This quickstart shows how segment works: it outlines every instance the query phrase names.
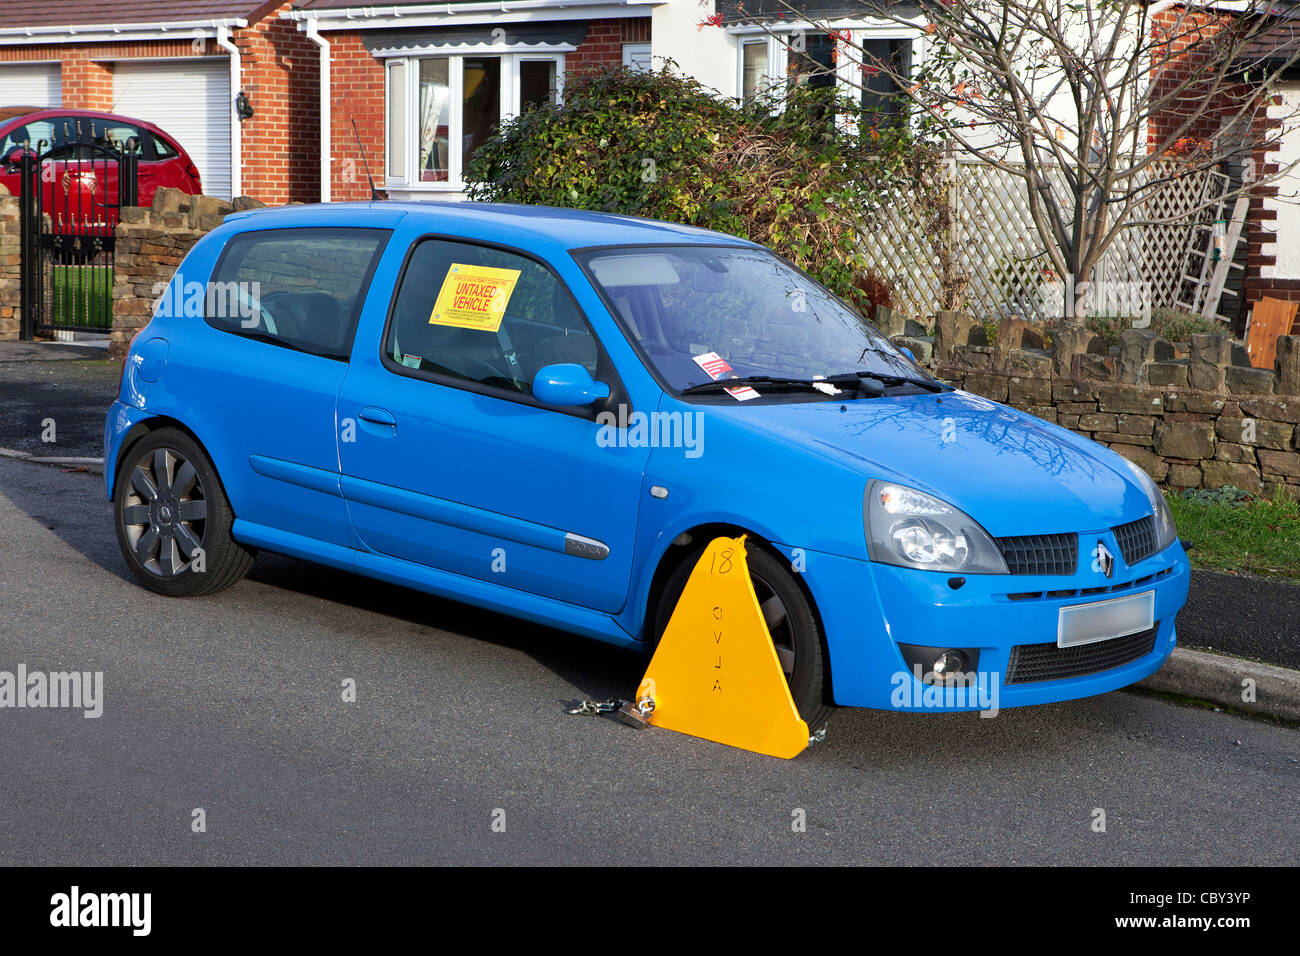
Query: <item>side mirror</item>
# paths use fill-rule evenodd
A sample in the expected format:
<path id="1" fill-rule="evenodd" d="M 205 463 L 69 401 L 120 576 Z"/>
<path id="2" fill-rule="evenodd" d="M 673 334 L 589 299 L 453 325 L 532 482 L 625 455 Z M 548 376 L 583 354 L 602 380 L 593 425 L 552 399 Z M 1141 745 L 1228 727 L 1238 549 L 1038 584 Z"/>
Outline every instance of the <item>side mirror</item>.
<path id="1" fill-rule="evenodd" d="M 36 154 L 28 150 L 18 147 L 5 156 L 5 164 L 11 166 L 16 166 L 20 165 L 24 157 L 28 155 L 35 157 Z"/>
<path id="2" fill-rule="evenodd" d="M 915 364 L 916 360 L 914 355 L 910 349 L 906 347 L 898 347 L 900 352 L 909 360 Z"/>
<path id="3" fill-rule="evenodd" d="M 609 385 L 594 380 L 583 366 L 575 363 L 565 363 L 546 366 L 538 370 L 533 380 L 532 391 L 535 398 L 541 402 L 558 407 L 578 407 L 587 406 L 610 397 Z"/>

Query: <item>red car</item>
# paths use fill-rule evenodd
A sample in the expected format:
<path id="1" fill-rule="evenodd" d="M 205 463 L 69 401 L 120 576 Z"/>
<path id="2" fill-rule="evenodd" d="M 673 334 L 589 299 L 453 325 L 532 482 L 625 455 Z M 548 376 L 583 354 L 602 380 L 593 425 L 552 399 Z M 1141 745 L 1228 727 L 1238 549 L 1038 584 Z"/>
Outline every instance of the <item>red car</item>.
<path id="1" fill-rule="evenodd" d="M 158 187 L 175 187 L 190 195 L 202 193 L 199 170 L 179 143 L 157 126 L 141 120 L 104 112 L 30 107 L 0 107 L 0 182 L 15 196 L 21 191 L 20 162 L 25 150 L 49 156 L 41 175 L 47 184 L 42 207 L 51 213 L 56 232 L 73 232 L 116 225 L 117 163 L 106 162 L 102 152 L 78 147 L 88 143 L 133 153 L 138 159 L 138 203 L 149 206 Z"/>

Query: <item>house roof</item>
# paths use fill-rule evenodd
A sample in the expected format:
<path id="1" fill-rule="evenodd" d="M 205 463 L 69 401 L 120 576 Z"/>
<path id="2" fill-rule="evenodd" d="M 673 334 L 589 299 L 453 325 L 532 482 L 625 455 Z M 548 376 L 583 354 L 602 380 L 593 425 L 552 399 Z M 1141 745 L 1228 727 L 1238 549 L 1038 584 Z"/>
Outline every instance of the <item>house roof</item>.
<path id="1" fill-rule="evenodd" d="M 0 29 L 18 29 L 30 27 L 106 26 L 158 26 L 171 23 L 192 23 L 198 21 L 247 18 L 254 12 L 268 5 L 267 0 L 3 0 L 0 4 Z"/>
<path id="2" fill-rule="evenodd" d="M 875 0 L 875 5 L 858 0 L 716 0 L 715 7 L 725 25 L 749 23 L 768 23 L 781 20 L 792 22 L 813 22 L 868 19 L 872 17 L 876 6 L 889 7 L 891 15 L 911 17 L 917 16 L 921 13 L 920 0 Z"/>
<path id="3" fill-rule="evenodd" d="M 392 7 L 431 6 L 435 3 L 439 6 L 453 6 L 465 3 L 477 2 L 477 0 L 384 0 L 380 3 L 364 0 L 301 0 L 293 5 L 296 9 L 317 10 L 356 8 L 368 8 L 380 13 Z"/>

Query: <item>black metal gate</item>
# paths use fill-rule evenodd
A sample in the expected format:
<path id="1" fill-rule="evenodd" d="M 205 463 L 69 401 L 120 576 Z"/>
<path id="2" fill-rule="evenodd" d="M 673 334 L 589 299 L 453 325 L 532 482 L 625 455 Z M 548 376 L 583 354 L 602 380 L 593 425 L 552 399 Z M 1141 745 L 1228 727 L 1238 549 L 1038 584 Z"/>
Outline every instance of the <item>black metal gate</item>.
<path id="1" fill-rule="evenodd" d="M 137 159 L 132 141 L 122 147 L 65 136 L 63 143 L 47 150 L 45 141 L 36 144 L 35 150 L 24 150 L 19 165 L 21 174 L 22 338 L 29 339 L 59 331 L 86 331 L 107 332 L 111 330 L 115 232 L 122 207 L 138 204 Z"/>

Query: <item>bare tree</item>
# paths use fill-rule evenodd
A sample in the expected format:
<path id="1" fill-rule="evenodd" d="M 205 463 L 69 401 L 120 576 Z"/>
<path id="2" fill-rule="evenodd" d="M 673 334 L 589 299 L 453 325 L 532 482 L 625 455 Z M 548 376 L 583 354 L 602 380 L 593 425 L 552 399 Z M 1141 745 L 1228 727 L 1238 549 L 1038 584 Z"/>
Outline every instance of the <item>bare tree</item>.
<path id="1" fill-rule="evenodd" d="M 803 22 L 836 38 L 834 71 L 849 87 L 878 92 L 878 78 L 892 79 L 910 128 L 1022 180 L 1030 216 L 1055 271 L 1081 287 L 1123 228 L 1137 221 L 1156 221 L 1157 197 L 1188 174 L 1225 169 L 1235 161 L 1245 172 L 1212 197 L 1217 204 L 1289 174 L 1293 164 L 1262 163 L 1295 117 L 1280 114 L 1276 89 L 1280 76 L 1300 58 L 1300 19 L 1292 20 L 1290 6 L 1194 3 L 1175 5 L 1139 0 L 928 0 L 907 6 L 894 0 L 857 0 L 857 13 L 915 30 L 926 51 L 915 65 L 875 56 L 824 16 L 810 15 L 794 0 L 774 0 L 784 23 Z M 786 42 L 793 70 L 803 48 L 786 28 L 776 35 Z M 1202 211 L 1183 204 L 1183 217 Z"/>

